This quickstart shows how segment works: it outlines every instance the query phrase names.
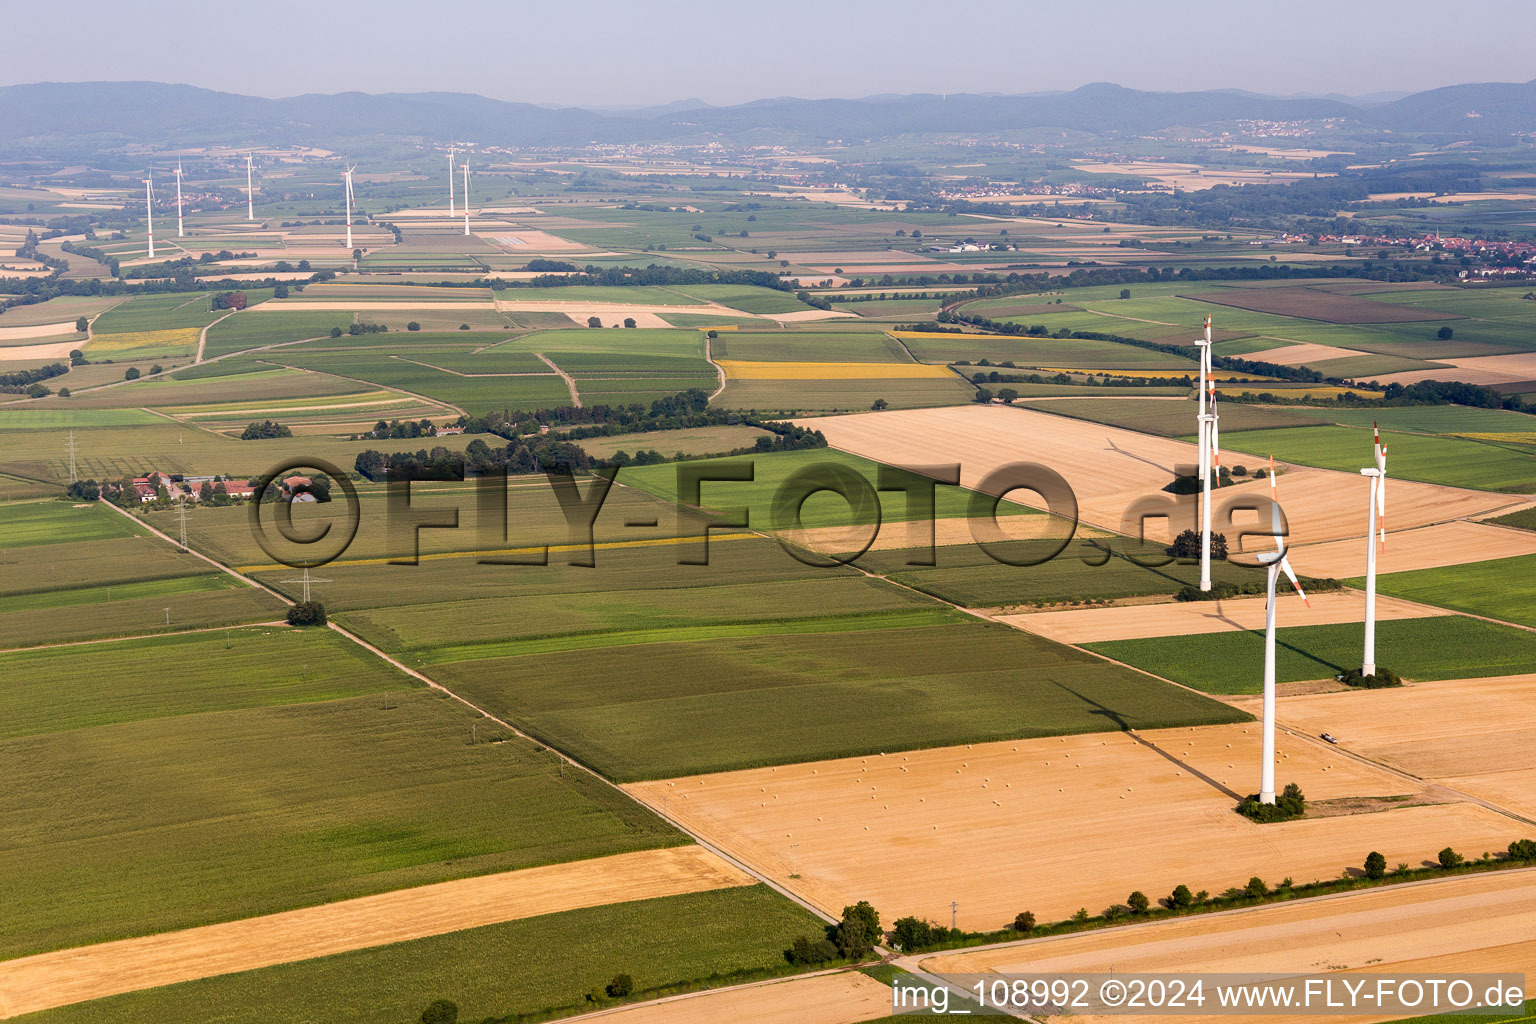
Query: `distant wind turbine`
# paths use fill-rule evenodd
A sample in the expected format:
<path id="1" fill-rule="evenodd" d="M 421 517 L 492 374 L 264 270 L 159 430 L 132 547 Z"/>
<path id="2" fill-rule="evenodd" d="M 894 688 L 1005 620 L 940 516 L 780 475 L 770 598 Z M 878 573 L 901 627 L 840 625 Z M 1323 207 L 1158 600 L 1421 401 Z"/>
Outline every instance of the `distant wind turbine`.
<path id="1" fill-rule="evenodd" d="M 470 169 L 467 161 L 461 165 L 463 176 L 463 200 L 464 232 L 465 236 L 470 236 L 470 208 L 469 191 Z"/>
<path id="2" fill-rule="evenodd" d="M 1276 803 L 1274 776 L 1275 758 L 1276 672 L 1276 595 L 1278 576 L 1283 571 L 1305 603 L 1311 607 L 1286 556 L 1286 547 L 1282 524 L 1282 514 L 1278 501 L 1273 457 L 1271 457 L 1269 477 L 1271 490 L 1272 531 L 1276 545 L 1276 552 L 1259 554 L 1256 559 L 1267 566 L 1266 634 L 1265 638 L 1261 783 L 1259 796 L 1260 804 Z"/>
<path id="3" fill-rule="evenodd" d="M 1377 555 L 1378 536 L 1380 545 L 1384 548 L 1385 540 L 1384 516 L 1385 512 L 1386 448 L 1381 442 L 1378 426 L 1374 425 L 1374 467 L 1361 469 L 1360 473 L 1368 478 L 1370 497 L 1368 510 L 1366 596 L 1364 628 L 1364 651 L 1361 673 L 1368 676 L 1376 674 L 1375 639 Z"/>
<path id="4" fill-rule="evenodd" d="M 183 168 L 179 158 L 175 172 L 176 184 L 176 198 L 178 229 L 177 234 L 178 238 L 184 237 L 182 187 Z"/>
<path id="5" fill-rule="evenodd" d="M 348 250 L 353 250 L 352 219 L 353 185 L 353 173 L 356 165 L 347 165 L 344 174 L 344 184 L 346 207 L 346 246 Z"/>
<path id="6" fill-rule="evenodd" d="M 1200 589 L 1207 592 L 1212 589 L 1210 569 L 1211 525 L 1210 483 L 1212 436 L 1215 432 L 1214 413 L 1214 395 L 1211 366 L 1211 316 L 1205 318 L 1202 337 L 1196 341 L 1199 352 L 1199 385 L 1198 440 L 1199 448 L 1198 469 L 1202 482 L 1201 549 Z M 1211 413 L 1206 412 L 1208 395 L 1212 404 Z"/>
<path id="7" fill-rule="evenodd" d="M 252 154 L 248 151 L 247 158 L 247 183 L 248 205 L 248 220 L 255 221 L 254 212 L 253 199 Z"/>
<path id="8" fill-rule="evenodd" d="M 455 184 L 454 177 L 454 165 L 455 149 L 451 147 L 448 153 L 448 173 L 449 185 L 450 217 L 455 216 L 454 197 Z"/>
<path id="9" fill-rule="evenodd" d="M 155 255 L 152 214 L 152 201 L 153 197 L 152 184 L 152 168 L 147 171 L 149 176 L 142 180 L 146 186 L 146 212 L 147 234 L 147 256 L 152 259 Z"/>

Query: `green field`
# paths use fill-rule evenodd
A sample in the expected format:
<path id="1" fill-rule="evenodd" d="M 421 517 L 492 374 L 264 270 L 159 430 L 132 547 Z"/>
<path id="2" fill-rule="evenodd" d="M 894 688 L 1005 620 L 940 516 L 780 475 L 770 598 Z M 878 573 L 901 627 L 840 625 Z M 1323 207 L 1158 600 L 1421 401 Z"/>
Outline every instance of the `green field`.
<path id="1" fill-rule="evenodd" d="M 784 331 L 773 333 L 721 332 L 713 343 L 712 353 L 716 359 L 751 361 L 866 362 L 913 362 L 902 345 L 884 333 L 821 333 Z"/>
<path id="2" fill-rule="evenodd" d="M 284 630 L 276 636 L 301 646 L 266 650 L 268 666 L 257 664 L 260 643 L 225 643 L 225 633 L 201 634 L 177 656 L 182 637 L 101 645 L 70 661 L 63 678 L 37 653 L 6 656 L 30 664 L 25 678 L 6 673 L 17 715 L 0 747 L 0 766 L 9 784 L 0 796 L 0 843 L 6 850 L 10 895 L 0 929 L 0 958 L 267 913 L 446 879 L 678 843 L 682 838 L 618 793 L 579 773 L 558 774 L 554 758 L 483 723 L 472 746 L 473 714 L 389 671 L 358 662 L 362 655 L 333 637 L 313 642 Z M 147 649 L 161 651 L 151 668 L 103 673 L 100 666 Z M 68 687 L 83 676 L 107 691 Z M 114 698 L 124 709 L 101 709 L 102 696 Z M 38 706 L 43 696 L 56 696 L 59 709 Z"/>
<path id="3" fill-rule="evenodd" d="M 884 399 L 892 409 L 915 408 L 962 404 L 973 400 L 975 392 L 971 385 L 957 378 L 801 380 L 729 380 L 725 389 L 713 404 L 722 408 L 767 411 L 854 412 L 868 411 L 876 400 Z"/>
<path id="4" fill-rule="evenodd" d="M 1020 367 L 1119 369 L 1159 369 L 1175 375 L 1199 369 L 1194 361 L 1185 357 L 1113 342 L 1082 339 L 1059 339 L 996 335 L 965 334 L 925 335 L 902 334 L 901 339 L 918 359 L 925 362 L 948 363 L 964 360 L 974 363 L 984 358 L 995 364 L 1010 360 Z M 1082 328 L 1117 334 L 1111 324 Z"/>
<path id="5" fill-rule="evenodd" d="M 209 307 L 211 292 L 189 292 L 145 295 L 132 298 L 102 313 L 92 324 L 93 334 L 125 333 L 205 326 L 222 315 L 225 311 L 211 311 Z"/>
<path id="6" fill-rule="evenodd" d="M 1449 566 L 1378 575 L 1378 588 L 1382 593 L 1501 620 L 1536 626 L 1536 555 L 1519 556 Z M 1529 512 L 1516 514 L 1531 516 Z"/>
<path id="7" fill-rule="evenodd" d="M 208 331 L 204 354 L 205 359 L 253 348 L 312 338 L 327 337 L 332 327 L 346 328 L 351 322 L 351 315 L 344 312 L 285 312 L 279 315 L 240 312 L 221 321 Z"/>
<path id="8" fill-rule="evenodd" d="M 0 551 L 30 546 L 81 542 L 131 536 L 139 531 L 132 522 L 108 508 L 98 505 L 78 507 L 59 501 L 30 501 L 0 504 Z"/>
<path id="9" fill-rule="evenodd" d="M 822 934 L 821 920 L 764 886 L 748 886 L 575 910 L 96 1000 L 17 1018 L 31 1024 L 156 1024 L 197 1021 L 201 1024 L 265 1024 L 306 1021 L 394 1024 L 417 1020 L 427 1004 L 444 997 L 458 1004 L 463 1022 L 540 1013 L 563 1016 L 593 1009 L 585 997 L 622 971 L 633 976 L 638 1001 L 673 986 L 708 987 L 791 971 L 782 954 L 797 936 Z"/>
<path id="10" fill-rule="evenodd" d="M 0 648 L 27 647 L 49 643 L 119 636 L 131 636 L 282 619 L 285 609 L 281 602 L 269 594 L 225 575 L 209 574 L 139 580 L 131 582 L 75 587 L 0 597 Z"/>
<path id="11" fill-rule="evenodd" d="M 793 292 L 759 287 L 736 285 L 684 285 L 669 289 L 683 295 L 712 302 L 753 314 L 779 314 L 805 311 L 811 308 L 795 298 Z"/>
<path id="12" fill-rule="evenodd" d="M 1536 460 L 1525 450 L 1476 441 L 1419 434 L 1395 432 L 1382 436 L 1389 450 L 1388 471 L 1390 477 L 1494 491 L 1527 492 L 1536 490 Z M 1352 473 L 1372 462 L 1372 435 L 1369 427 L 1310 426 L 1270 430 L 1245 431 L 1223 441 L 1223 446 L 1261 458 L 1272 456 L 1283 461 Z"/>
<path id="13" fill-rule="evenodd" d="M 1377 625 L 1377 661 L 1408 679 L 1423 681 L 1517 674 L 1536 671 L 1536 633 L 1459 616 L 1379 621 Z M 1236 631 L 1198 635 L 1101 642 L 1083 646 L 1152 673 L 1214 693 L 1249 694 L 1262 692 L 1264 637 L 1262 631 Z M 1282 608 L 1277 636 L 1276 678 L 1279 683 L 1329 678 L 1351 667 L 1359 667 L 1363 639 L 1360 623 L 1285 628 Z"/>
<path id="14" fill-rule="evenodd" d="M 1141 389 L 1127 389 L 1124 397 L 1085 397 L 1042 403 L 1030 407 L 1035 411 L 1051 413 L 1163 436 L 1182 438 L 1192 434 L 1198 412 L 1198 404 L 1194 397 L 1182 402 L 1138 399 Z M 1219 407 L 1221 436 L 1242 431 L 1317 424 L 1325 421 L 1330 413 L 1316 410 L 1229 403 Z M 1105 389 L 1099 389 L 1097 393 L 1103 396 Z"/>
<path id="15" fill-rule="evenodd" d="M 1244 714 L 1057 644 L 999 625 L 933 617 L 928 624 L 905 625 L 901 619 L 869 616 L 858 622 L 829 623 L 830 631 L 772 629 L 743 637 L 726 630 L 696 630 L 680 640 L 640 636 L 635 643 L 436 664 L 430 672 L 451 687 L 620 780 L 628 781 L 960 743 L 1072 733 L 1246 720 Z"/>

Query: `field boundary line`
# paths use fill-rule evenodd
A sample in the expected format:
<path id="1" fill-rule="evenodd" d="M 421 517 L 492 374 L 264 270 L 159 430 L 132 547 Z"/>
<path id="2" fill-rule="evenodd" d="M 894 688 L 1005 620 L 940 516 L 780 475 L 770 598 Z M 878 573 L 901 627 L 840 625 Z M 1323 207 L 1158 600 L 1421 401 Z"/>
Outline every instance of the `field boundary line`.
<path id="1" fill-rule="evenodd" d="M 270 620 L 204 627 L 182 630 L 174 630 L 157 633 L 127 635 L 50 643 L 25 647 L 7 648 L 0 648 L 0 655 L 29 652 L 34 651 L 136 640 L 143 640 L 249 628 L 259 626 L 274 626 L 289 628 L 285 620 Z"/>
<path id="2" fill-rule="evenodd" d="M 535 356 L 547 365 L 565 381 L 573 406 L 578 409 L 582 408 L 583 404 L 574 379 L 544 354 L 536 351 Z"/>
<path id="3" fill-rule="evenodd" d="M 704 341 L 704 359 L 715 369 L 717 377 L 717 387 L 708 397 L 707 401 L 712 402 L 724 392 L 727 382 L 727 376 L 724 368 L 713 358 L 711 349 L 712 340 L 706 331 Z"/>
<path id="4" fill-rule="evenodd" d="M 204 360 L 204 354 L 208 332 L 214 326 L 238 312 L 238 310 L 232 310 L 202 328 L 199 335 L 198 346 L 195 355 L 193 365 L 201 364 Z"/>

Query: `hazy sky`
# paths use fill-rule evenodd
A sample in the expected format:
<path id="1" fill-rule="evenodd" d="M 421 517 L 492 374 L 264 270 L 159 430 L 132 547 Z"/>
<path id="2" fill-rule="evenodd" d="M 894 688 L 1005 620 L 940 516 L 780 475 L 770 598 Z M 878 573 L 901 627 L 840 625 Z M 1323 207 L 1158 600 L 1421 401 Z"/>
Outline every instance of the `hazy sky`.
<path id="1" fill-rule="evenodd" d="M 275 0 L 244 6 L 72 0 L 8 5 L 6 59 L 0 63 L 0 84 L 84 79 L 169 81 L 263 96 L 356 90 L 369 92 L 456 91 L 534 103 L 603 106 L 657 104 L 692 97 L 723 104 L 775 96 L 856 97 L 892 92 L 1030 92 L 1073 88 L 1096 80 L 1155 90 L 1238 88 L 1278 94 L 1413 91 L 1469 81 L 1526 81 L 1536 77 L 1536 0 L 1491 0 L 1449 5 L 1437 0 L 1277 0 L 1156 0 L 1042 3 L 1031 0 L 833 0 L 823 3 L 722 0 L 539 0 L 351 0 Z"/>

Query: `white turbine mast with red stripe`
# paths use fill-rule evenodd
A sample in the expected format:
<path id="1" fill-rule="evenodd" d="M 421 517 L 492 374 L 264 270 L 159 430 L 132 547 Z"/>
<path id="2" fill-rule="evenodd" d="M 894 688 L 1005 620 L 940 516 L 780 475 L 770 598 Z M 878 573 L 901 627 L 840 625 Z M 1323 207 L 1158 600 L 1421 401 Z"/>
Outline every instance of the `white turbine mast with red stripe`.
<path id="1" fill-rule="evenodd" d="M 1378 537 L 1380 546 L 1384 551 L 1385 539 L 1384 517 L 1385 511 L 1386 447 L 1381 442 L 1378 425 L 1374 425 L 1374 467 L 1364 468 L 1359 472 L 1369 480 L 1369 500 L 1366 538 L 1367 542 L 1366 598 L 1364 630 L 1364 648 L 1361 673 L 1365 675 L 1376 675 L 1375 640 L 1375 618 Z"/>
<path id="2" fill-rule="evenodd" d="M 1214 382 L 1211 366 L 1211 316 L 1205 318 L 1202 336 L 1196 343 L 1199 350 L 1200 366 L 1198 429 L 1198 472 L 1202 482 L 1201 517 L 1201 553 L 1200 590 L 1207 592 L 1212 589 L 1210 566 L 1211 536 L 1211 522 L 1210 479 L 1213 462 L 1219 466 L 1219 456 L 1215 455 L 1215 439 L 1217 435 Z"/>
<path id="3" fill-rule="evenodd" d="M 1264 654 L 1263 725 L 1261 780 L 1259 798 L 1261 803 L 1273 805 L 1276 801 L 1274 783 L 1275 754 L 1276 672 L 1276 601 L 1278 576 L 1283 571 L 1306 604 L 1310 604 L 1287 558 L 1282 513 L 1278 502 L 1273 457 L 1270 458 L 1270 474 L 1272 531 L 1276 545 L 1275 552 L 1257 554 L 1257 560 L 1267 566 L 1266 632 Z"/>

